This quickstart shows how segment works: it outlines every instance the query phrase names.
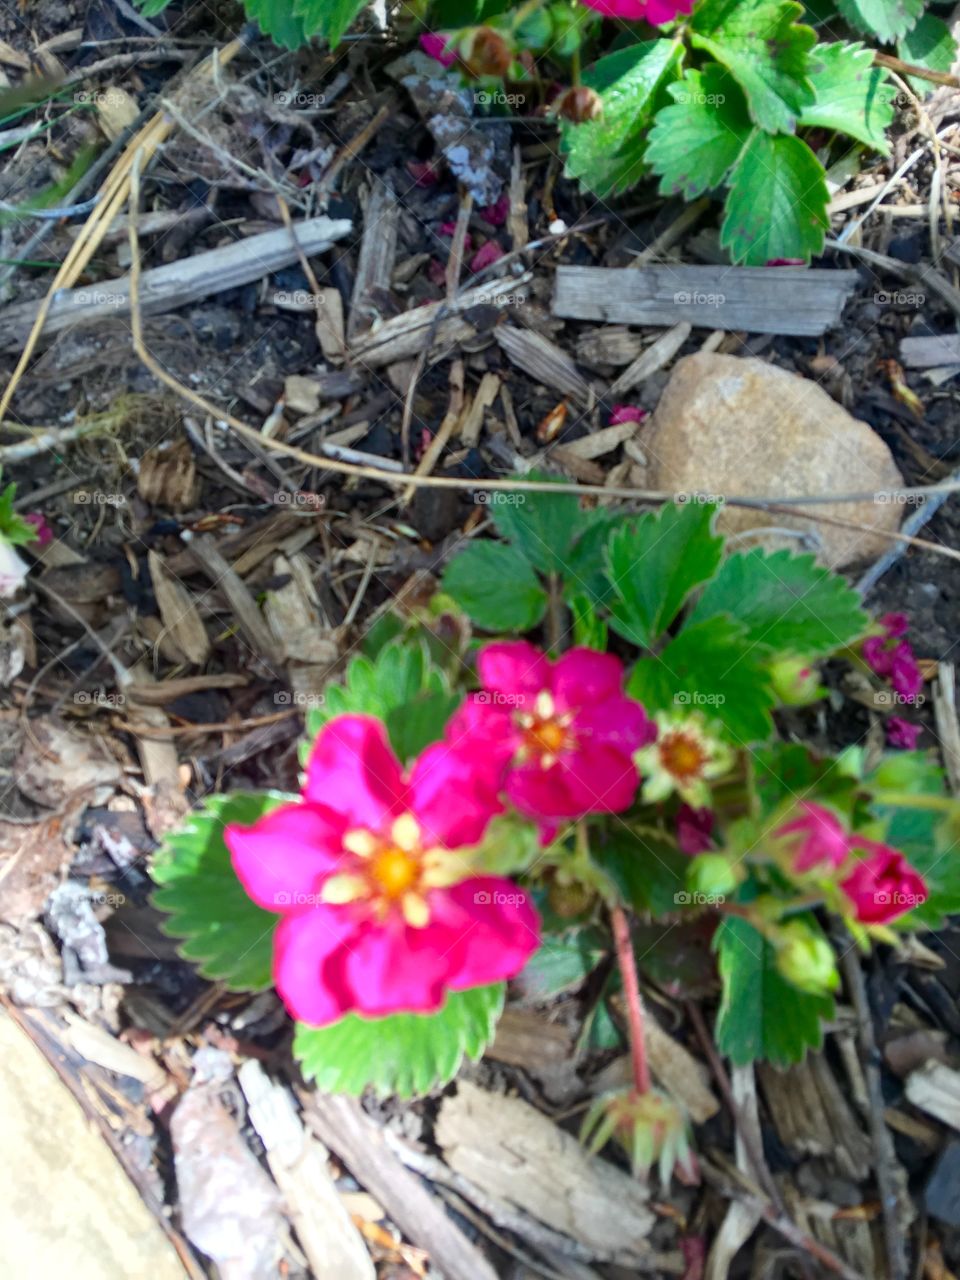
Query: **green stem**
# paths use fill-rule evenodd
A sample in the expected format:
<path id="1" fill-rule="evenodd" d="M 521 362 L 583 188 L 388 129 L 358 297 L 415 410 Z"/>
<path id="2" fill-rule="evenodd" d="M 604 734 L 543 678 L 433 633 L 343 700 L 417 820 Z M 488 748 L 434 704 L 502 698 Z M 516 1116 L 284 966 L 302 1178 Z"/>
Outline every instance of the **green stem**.
<path id="1" fill-rule="evenodd" d="M 947 812 L 955 808 L 956 802 L 955 797 L 943 795 L 922 795 L 889 791 L 879 791 L 874 793 L 874 799 L 877 803 L 906 808 L 923 809 Z"/>
<path id="2" fill-rule="evenodd" d="M 634 954 L 626 914 L 621 906 L 614 904 L 611 908 L 611 918 L 618 962 L 621 972 L 627 1011 L 629 1035 L 635 1092 L 642 1095 L 650 1092 L 651 1083 L 645 1043 L 643 1009 Z"/>

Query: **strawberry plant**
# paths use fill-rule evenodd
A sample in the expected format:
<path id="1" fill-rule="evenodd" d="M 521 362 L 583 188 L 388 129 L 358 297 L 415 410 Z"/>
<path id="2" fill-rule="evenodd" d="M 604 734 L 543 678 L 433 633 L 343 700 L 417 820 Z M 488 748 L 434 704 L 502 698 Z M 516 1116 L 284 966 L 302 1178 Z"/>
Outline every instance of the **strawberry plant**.
<path id="1" fill-rule="evenodd" d="M 960 814 L 933 759 L 916 747 L 918 724 L 889 715 L 891 749 L 818 752 L 782 736 L 783 716 L 825 698 L 822 663 L 847 664 L 873 685 L 878 713 L 916 706 L 924 683 L 900 614 L 870 621 L 856 592 L 807 554 L 730 549 L 716 527 L 716 508 L 695 497 L 639 517 L 584 507 L 573 494 L 489 495 L 497 540 L 475 540 L 451 559 L 437 595 L 413 614 L 382 622 L 307 718 L 301 792 L 212 796 L 163 846 L 154 861 L 155 902 L 201 973 L 239 991 L 275 986 L 296 1024 L 293 1047 L 306 1075 L 328 1090 L 417 1093 L 451 1078 L 464 1055 L 480 1055 L 493 1034 L 511 978 L 541 999 L 579 988 L 596 972 L 584 1033 L 590 1044 L 614 1045 L 620 1035 L 607 999 L 620 986 L 633 1062 L 632 1087 L 596 1102 L 583 1133 L 594 1148 L 616 1138 L 639 1168 L 692 1168 L 688 1123 L 669 1096 L 652 1087 L 646 1059 L 640 979 L 665 972 L 649 930 L 705 929 L 715 956 L 717 1046 L 733 1061 L 790 1064 L 820 1044 L 840 984 L 834 939 L 896 947 L 903 930 L 936 928 L 945 914 L 960 910 L 960 877 L 950 856 Z"/>

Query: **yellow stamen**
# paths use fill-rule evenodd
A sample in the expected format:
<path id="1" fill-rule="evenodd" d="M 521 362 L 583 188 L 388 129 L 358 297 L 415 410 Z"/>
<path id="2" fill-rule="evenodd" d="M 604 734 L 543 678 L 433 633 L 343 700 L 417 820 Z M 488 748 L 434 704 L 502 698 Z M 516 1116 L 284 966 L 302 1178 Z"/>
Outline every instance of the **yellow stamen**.
<path id="1" fill-rule="evenodd" d="M 414 928 L 423 928 L 429 923 L 429 907 L 424 897 L 415 893 L 406 893 L 401 900 L 401 909 L 407 924 Z"/>
<path id="2" fill-rule="evenodd" d="M 411 853 L 419 849 L 421 832 L 419 825 L 412 814 L 406 813 L 395 819 L 391 829 L 391 839 L 394 845 L 405 852 Z"/>
<path id="3" fill-rule="evenodd" d="M 703 745 L 693 735 L 680 731 L 665 735 L 657 745 L 662 765 L 670 774 L 679 779 L 684 780 L 698 776 L 702 771 L 708 757 Z"/>
<path id="4" fill-rule="evenodd" d="M 325 882 L 320 896 L 325 903 L 340 905 L 354 901 L 367 895 L 368 887 L 366 880 L 362 876 L 346 874 L 338 874 L 330 878 Z"/>
<path id="5" fill-rule="evenodd" d="M 390 899 L 399 899 L 418 882 L 420 875 L 419 860 L 403 849 L 392 846 L 385 846 L 375 854 L 371 861 L 370 874 L 382 892 Z"/>
<path id="6" fill-rule="evenodd" d="M 342 839 L 343 848 L 347 851 L 363 858 L 368 858 L 376 851 L 380 843 L 373 833 L 364 829 L 355 829 L 347 832 Z"/>

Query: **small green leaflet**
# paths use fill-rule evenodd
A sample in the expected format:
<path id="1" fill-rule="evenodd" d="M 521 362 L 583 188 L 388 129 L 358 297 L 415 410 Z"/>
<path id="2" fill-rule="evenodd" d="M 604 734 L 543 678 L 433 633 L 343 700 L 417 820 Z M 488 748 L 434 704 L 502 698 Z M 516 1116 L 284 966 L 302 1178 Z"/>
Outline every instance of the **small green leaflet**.
<path id="1" fill-rule="evenodd" d="M 490 515 L 500 535 L 521 552 L 533 567 L 544 573 L 565 573 L 571 547 L 578 536 L 588 525 L 588 517 L 581 511 L 580 501 L 575 494 L 536 492 L 527 493 L 493 492 L 488 495 Z M 546 481 L 550 477 L 532 472 L 528 479 Z"/>
<path id="2" fill-rule="evenodd" d="M 870 621 L 860 607 L 860 597 L 842 577 L 818 565 L 812 555 L 795 555 L 788 550 L 769 552 L 756 548 L 727 557 L 715 578 L 706 587 L 690 616 L 690 625 L 720 615 L 728 615 L 744 629 L 744 638 L 769 653 L 792 653 L 811 658 L 837 650 L 863 635 Z"/>
<path id="3" fill-rule="evenodd" d="M 733 262 L 760 266 L 777 258 L 800 258 L 806 260 L 820 252 L 829 222 L 826 211 L 828 196 L 823 166 L 805 142 L 794 136 L 772 136 L 757 130 L 742 152 L 730 178 L 731 186 L 721 233 L 721 246 L 729 250 Z"/>
<path id="4" fill-rule="evenodd" d="M 803 12 L 801 5 L 790 0 L 701 0 L 692 13 L 690 21 L 692 44 L 708 52 L 732 73 L 746 95 L 750 117 L 762 130 L 792 133 L 802 110 L 814 101 L 814 93 L 810 78 L 810 51 L 816 43 L 816 35 L 812 28 L 797 24 L 796 20 Z"/>
<path id="5" fill-rule="evenodd" d="M 891 42 L 911 30 L 921 16 L 924 6 L 923 0 L 837 0 L 837 6 L 844 18 L 857 29 L 876 36 L 883 42 Z"/>
<path id="6" fill-rule="evenodd" d="M 597 196 L 606 197 L 628 189 L 639 181 L 646 169 L 643 159 L 644 141 L 642 131 L 659 104 L 658 95 L 668 81 L 675 76 L 682 56 L 682 44 L 677 40 L 661 39 L 634 44 L 601 58 L 583 74 L 583 84 L 597 91 L 603 102 L 603 119 L 579 124 L 563 123 L 562 146 L 566 154 L 566 175 L 580 179 Z"/>
<path id="7" fill-rule="evenodd" d="M 685 504 L 667 503 L 657 513 L 648 513 L 636 521 L 619 523 L 610 536 L 607 546 L 608 575 L 616 595 L 611 605 L 611 626 L 617 633 L 641 647 L 650 648 L 675 619 L 691 590 L 715 574 L 722 556 L 724 539 L 710 531 L 716 507 L 709 503 L 690 502 Z"/>
<path id="8" fill-rule="evenodd" d="M 819 127 L 842 132 L 863 142 L 882 154 L 888 153 L 885 131 L 893 122 L 892 86 L 885 71 L 873 65 L 873 52 L 859 44 L 834 43 L 817 45 L 816 56 L 822 65 L 811 73 L 817 101 L 803 110 L 798 124 L 805 127 Z"/>
<path id="9" fill-rule="evenodd" d="M 903 61 L 935 71 L 950 72 L 957 55 L 957 45 L 946 23 L 932 14 L 924 14 L 913 29 L 897 43 L 897 54 Z M 937 87 L 930 82 L 914 76 L 908 78 L 915 92 L 922 97 Z"/>
<path id="10" fill-rule="evenodd" d="M 401 762 L 409 760 L 430 743 L 442 737 L 445 726 L 458 701 L 442 672 L 431 664 L 423 643 L 395 641 L 384 646 L 373 660 L 365 656 L 357 656 L 349 664 L 343 684 L 328 684 L 322 703 L 308 710 L 306 718 L 307 735 L 301 751 L 301 763 L 305 762 L 314 739 L 323 725 L 336 716 L 346 714 L 363 714 L 377 717 L 385 722 L 391 744 Z"/>
<path id="11" fill-rule="evenodd" d="M 715 1031 L 718 1048 L 736 1065 L 745 1065 L 760 1059 L 781 1067 L 801 1061 L 808 1049 L 818 1049 L 822 1041 L 822 1021 L 833 1017 L 835 1000 L 830 996 L 805 993 L 788 982 L 777 971 L 773 947 L 745 919 L 727 915 L 717 930 L 714 941 L 723 990 Z"/>
<path id="12" fill-rule="evenodd" d="M 635 665 L 628 680 L 627 691 L 650 711 L 700 711 L 709 720 L 716 720 L 724 724 L 737 745 L 768 740 L 773 728 L 771 715 L 774 699 L 762 662 L 763 654 L 747 640 L 738 624 L 722 616 L 687 626 L 667 645 L 659 656 L 640 659 Z"/>
<path id="13" fill-rule="evenodd" d="M 731 75 L 716 63 L 708 63 L 702 71 L 688 70 L 683 80 L 668 86 L 675 103 L 657 112 L 650 134 L 645 158 L 647 163 L 661 178 L 659 190 L 663 195 L 681 195 L 688 201 L 721 184 L 737 158 L 752 128 L 743 95 Z"/>
<path id="14" fill-rule="evenodd" d="M 370 1085 L 382 1096 L 390 1094 L 406 1097 L 425 1093 L 453 1078 L 465 1055 L 476 1060 L 490 1041 L 504 1004 L 505 984 L 500 983 L 447 994 L 443 1007 L 435 1014 L 402 1013 L 372 1020 L 353 1013 L 330 1025 L 318 1028 L 296 1023 L 293 1051 L 307 1080 L 312 1080 L 319 1090 L 359 1095 Z"/>
<path id="15" fill-rule="evenodd" d="M 153 906 L 170 914 L 163 927 L 166 933 L 184 940 L 180 951 L 184 958 L 196 962 L 202 976 L 223 982 L 230 990 L 261 990 L 271 985 L 273 934 L 280 917 L 262 909 L 248 897 L 234 871 L 222 833 L 227 824 L 251 825 L 265 814 L 297 797 L 274 792 L 209 796 L 205 799 L 203 808 L 192 813 L 181 828 L 166 837 L 154 857 L 150 873 L 159 887 L 152 896 Z"/>
<path id="16" fill-rule="evenodd" d="M 563 934 L 544 934 L 541 945 L 515 980 L 525 999 L 531 1001 L 545 1001 L 579 986 L 594 970 L 610 949 L 609 941 L 599 929 L 591 926 L 574 928 Z"/>
<path id="17" fill-rule="evenodd" d="M 244 9 L 248 18 L 256 22 L 264 34 L 269 36 L 277 45 L 290 49 L 295 49 L 306 43 L 308 36 L 314 33 L 295 11 L 295 0 L 243 0 Z"/>
<path id="18" fill-rule="evenodd" d="M 492 632 L 520 632 L 532 629 L 542 618 L 546 608 L 546 595 L 533 569 L 520 550 L 510 545 L 488 541 L 476 541 L 452 558 L 443 576 L 442 589 L 453 598 L 479 628 Z"/>
<path id="19" fill-rule="evenodd" d="M 321 35 L 334 49 L 368 0 L 293 0 L 293 10 L 305 28 L 308 36 Z M 266 7 L 277 7 L 290 5 L 291 0 L 258 0 Z"/>
<path id="20" fill-rule="evenodd" d="M 590 859 L 608 875 L 622 897 L 636 912 L 649 912 L 655 917 L 678 912 L 688 900 L 686 881 L 690 860 L 662 831 L 635 829 L 620 823 L 609 828 L 605 837 L 598 837 L 591 846 Z"/>

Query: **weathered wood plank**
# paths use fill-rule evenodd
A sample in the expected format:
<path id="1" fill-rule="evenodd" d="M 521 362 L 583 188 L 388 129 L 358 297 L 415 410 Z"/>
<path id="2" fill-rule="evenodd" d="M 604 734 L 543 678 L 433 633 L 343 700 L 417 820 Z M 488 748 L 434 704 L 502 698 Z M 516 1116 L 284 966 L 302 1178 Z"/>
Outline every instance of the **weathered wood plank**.
<path id="1" fill-rule="evenodd" d="M 956 364 L 960 364 L 960 334 L 944 334 L 943 335 L 906 337 L 901 340 L 900 349 L 901 361 L 906 368 L 930 368 Z"/>
<path id="2" fill-rule="evenodd" d="M 696 327 L 798 336 L 816 336 L 839 323 L 844 304 L 859 280 L 856 270 L 712 266 L 657 264 L 639 270 L 562 266 L 557 271 L 552 314 L 565 318 L 640 325 L 671 325 L 685 321 Z"/>

